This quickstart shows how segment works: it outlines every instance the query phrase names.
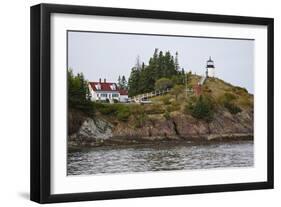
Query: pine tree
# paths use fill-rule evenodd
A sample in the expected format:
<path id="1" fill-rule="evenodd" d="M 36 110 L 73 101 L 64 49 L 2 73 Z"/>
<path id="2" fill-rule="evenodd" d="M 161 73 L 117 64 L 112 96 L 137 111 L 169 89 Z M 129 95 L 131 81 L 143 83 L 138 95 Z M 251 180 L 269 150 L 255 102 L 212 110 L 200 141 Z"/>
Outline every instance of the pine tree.
<path id="1" fill-rule="evenodd" d="M 131 71 L 131 72 L 128 82 L 128 90 L 129 88 L 128 94 L 130 97 L 138 94 L 139 92 L 139 88 L 140 74 L 140 70 L 134 67 L 133 67 Z"/>
<path id="2" fill-rule="evenodd" d="M 120 89 L 122 87 L 121 78 L 119 74 L 118 79 L 117 85 Z"/>
<path id="3" fill-rule="evenodd" d="M 127 89 L 127 85 L 128 85 L 127 81 L 124 75 L 123 74 L 121 81 L 121 88 L 123 89 Z"/>
<path id="4" fill-rule="evenodd" d="M 179 71 L 179 67 L 178 56 L 178 52 L 176 52 L 175 61 L 175 70 L 178 71 Z"/>
<path id="5" fill-rule="evenodd" d="M 135 67 L 132 68 L 130 76 L 128 82 L 129 96 L 131 96 L 143 93 L 150 92 L 154 90 L 155 82 L 161 78 L 166 78 L 170 79 L 174 82 L 175 79 L 176 84 L 182 84 L 183 76 L 182 71 L 179 71 L 178 52 L 176 52 L 175 58 L 171 55 L 170 51 L 162 52 L 164 51 L 158 51 L 158 47 L 154 51 L 153 56 L 149 60 L 148 66 L 143 63 L 141 66 L 139 56 L 137 56 L 136 61 Z M 122 83 L 122 78 L 121 81 Z"/>
<path id="6" fill-rule="evenodd" d="M 88 83 L 85 79 L 83 73 L 79 73 L 75 76 L 70 68 L 67 73 L 68 91 L 68 104 L 70 108 L 73 108 L 81 110 L 89 114 L 89 115 L 93 115 L 94 111 L 90 101 L 91 97 L 90 92 L 88 87 Z"/>

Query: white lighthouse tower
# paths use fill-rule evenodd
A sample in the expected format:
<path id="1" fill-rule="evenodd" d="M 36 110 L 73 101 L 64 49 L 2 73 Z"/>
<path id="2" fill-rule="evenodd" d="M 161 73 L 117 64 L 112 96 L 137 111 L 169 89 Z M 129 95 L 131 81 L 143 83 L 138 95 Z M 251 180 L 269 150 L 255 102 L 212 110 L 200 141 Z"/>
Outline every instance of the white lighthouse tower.
<path id="1" fill-rule="evenodd" d="M 206 71 L 206 77 L 215 77 L 215 69 L 214 62 L 211 58 L 210 56 L 208 62 L 207 60 Z"/>

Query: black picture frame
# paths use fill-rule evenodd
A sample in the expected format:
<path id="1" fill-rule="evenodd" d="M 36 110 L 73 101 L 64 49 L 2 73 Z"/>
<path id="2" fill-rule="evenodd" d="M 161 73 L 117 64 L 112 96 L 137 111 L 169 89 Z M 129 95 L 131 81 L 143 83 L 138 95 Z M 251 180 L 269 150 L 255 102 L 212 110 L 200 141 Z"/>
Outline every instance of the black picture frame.
<path id="1" fill-rule="evenodd" d="M 111 199 L 157 196 L 203 193 L 265 189 L 272 189 L 274 186 L 274 150 L 273 144 L 274 120 L 274 77 L 274 53 L 274 20 L 270 18 L 203 14 L 161 11 L 128 9 L 65 5 L 47 4 L 40 4 L 31 7 L 31 34 L 30 39 L 31 55 L 30 59 L 31 65 L 31 142 L 30 160 L 31 162 L 30 187 L 30 199 L 35 202 L 42 203 L 81 201 Z M 256 25 L 262 25 L 267 26 L 267 40 L 268 44 L 267 51 L 267 72 L 268 76 L 267 91 L 268 95 L 267 100 L 267 110 L 268 116 L 267 125 L 268 129 L 267 134 L 267 181 L 263 182 L 256 182 L 228 184 L 192 186 L 129 190 L 98 192 L 92 192 L 68 194 L 51 194 L 50 172 L 51 168 L 50 157 L 50 153 L 51 145 L 50 141 L 51 117 L 50 111 L 51 104 L 50 81 L 51 77 L 50 64 L 50 46 L 50 31 L 51 33 L 50 16 L 53 13 L 61 13 L 91 15 L 122 17 L 147 18 L 155 19 L 174 20 L 201 22 L 211 22 Z"/>

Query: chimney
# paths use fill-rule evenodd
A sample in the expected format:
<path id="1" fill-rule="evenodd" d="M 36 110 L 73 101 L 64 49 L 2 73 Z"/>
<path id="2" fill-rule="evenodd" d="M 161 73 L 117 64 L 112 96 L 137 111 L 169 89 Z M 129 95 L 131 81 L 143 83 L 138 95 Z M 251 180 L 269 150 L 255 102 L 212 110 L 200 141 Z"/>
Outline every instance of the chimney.
<path id="1" fill-rule="evenodd" d="M 104 83 L 106 83 L 106 79 L 104 77 Z"/>
<path id="2" fill-rule="evenodd" d="M 99 80 L 99 83 L 101 83 L 101 77 Z"/>

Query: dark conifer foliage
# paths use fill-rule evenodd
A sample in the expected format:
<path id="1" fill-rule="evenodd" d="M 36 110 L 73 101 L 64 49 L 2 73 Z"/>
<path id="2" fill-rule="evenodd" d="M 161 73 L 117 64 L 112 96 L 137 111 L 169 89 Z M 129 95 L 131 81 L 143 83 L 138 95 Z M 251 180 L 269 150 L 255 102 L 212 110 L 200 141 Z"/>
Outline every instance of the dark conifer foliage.
<path id="1" fill-rule="evenodd" d="M 181 75 L 184 77 L 183 71 L 179 70 L 180 69 L 178 61 L 178 54 L 176 51 L 175 57 L 168 51 L 164 52 L 160 51 L 156 48 L 153 55 L 149 60 L 148 65 L 145 65 L 145 63 L 140 64 L 140 59 L 138 55 L 136 65 L 131 69 L 131 73 L 128 82 L 129 96 L 133 96 L 139 94 L 153 91 L 155 88 L 155 82 L 161 78 L 177 79 L 179 83 L 183 82 Z"/>
<path id="2" fill-rule="evenodd" d="M 74 75 L 72 70 L 68 68 L 67 73 L 68 95 L 68 106 L 73 109 L 78 109 L 88 114 L 89 115 L 93 115 L 94 113 L 94 108 L 92 107 L 90 91 L 89 92 L 88 84 L 87 80 L 85 80 L 83 73 L 79 73 L 76 75 Z"/>

